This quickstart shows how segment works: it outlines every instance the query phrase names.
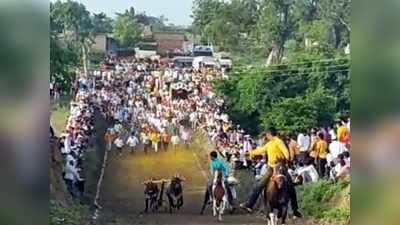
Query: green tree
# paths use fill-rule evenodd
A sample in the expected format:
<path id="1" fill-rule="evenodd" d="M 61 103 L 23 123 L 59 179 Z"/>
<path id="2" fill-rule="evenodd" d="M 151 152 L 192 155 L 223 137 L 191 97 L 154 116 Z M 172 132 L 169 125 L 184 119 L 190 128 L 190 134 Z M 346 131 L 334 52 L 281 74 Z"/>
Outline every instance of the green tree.
<path id="1" fill-rule="evenodd" d="M 286 98 L 281 101 L 272 104 L 271 111 L 263 115 L 263 127 L 266 128 L 273 126 L 280 130 L 287 132 L 289 134 L 295 134 L 301 130 L 308 130 L 311 128 L 318 126 L 330 125 L 334 120 L 336 111 L 335 104 L 335 98 L 329 95 L 322 87 L 304 96 L 298 96 L 291 98 Z"/>
<path id="2" fill-rule="evenodd" d="M 97 14 L 93 14 L 92 18 L 92 22 L 94 27 L 94 31 L 96 34 L 101 33 L 111 33 L 112 31 L 112 22 L 113 22 L 111 18 L 107 17 L 105 13 L 99 13 Z"/>
<path id="3" fill-rule="evenodd" d="M 349 43 L 350 27 L 350 12 L 351 0 L 340 0 L 336 1 L 330 0 L 300 0 L 296 2 L 295 16 L 298 23 L 298 36 L 302 41 L 306 39 L 312 43 L 317 43 L 316 49 L 321 52 L 333 52 L 344 47 Z"/>
<path id="4" fill-rule="evenodd" d="M 140 40 L 141 34 L 143 30 L 143 28 L 136 18 L 133 18 L 129 16 L 125 15 L 118 15 L 113 25 L 113 37 L 118 41 L 121 46 L 128 47 L 134 47 Z"/>
<path id="5" fill-rule="evenodd" d="M 62 41 L 58 39 L 52 34 L 50 37 L 50 80 L 55 82 L 60 86 L 61 90 L 68 92 L 71 88 L 73 82 L 75 78 L 75 72 L 72 68 L 78 65 L 79 55 L 72 49 L 65 45 Z"/>
<path id="6" fill-rule="evenodd" d="M 248 38 L 252 32 L 253 29 L 256 24 L 258 16 L 258 2 L 254 0 L 232 0 L 231 2 L 221 3 L 217 11 L 215 11 L 213 17 L 204 28 L 204 34 L 205 36 L 222 50 L 234 52 L 239 51 L 242 47 L 240 44 Z"/>
<path id="7" fill-rule="evenodd" d="M 290 39 L 293 35 L 296 28 L 296 21 L 293 15 L 295 7 L 295 0 L 263 0 L 260 7 L 260 18 L 258 22 L 258 30 L 257 32 L 259 41 L 265 44 L 270 52 L 270 56 L 269 63 L 276 64 L 280 64 L 284 55 L 285 45 L 286 41 Z"/>
<path id="8" fill-rule="evenodd" d="M 193 0 L 193 4 L 192 13 L 191 17 L 193 18 L 193 27 L 196 34 L 199 34 L 203 36 L 205 27 L 209 24 L 214 17 L 216 15 L 223 3 L 217 0 Z"/>
<path id="9" fill-rule="evenodd" d="M 91 47 L 94 43 L 94 35 L 95 35 L 92 21 L 90 17 L 90 13 L 83 4 L 69 0 L 65 2 L 59 1 L 55 2 L 51 8 L 50 17 L 54 20 L 54 24 L 61 26 L 63 37 L 66 41 L 78 43 L 81 49 L 82 60 L 84 69 L 85 75 L 87 75 L 89 66 L 89 56 Z"/>

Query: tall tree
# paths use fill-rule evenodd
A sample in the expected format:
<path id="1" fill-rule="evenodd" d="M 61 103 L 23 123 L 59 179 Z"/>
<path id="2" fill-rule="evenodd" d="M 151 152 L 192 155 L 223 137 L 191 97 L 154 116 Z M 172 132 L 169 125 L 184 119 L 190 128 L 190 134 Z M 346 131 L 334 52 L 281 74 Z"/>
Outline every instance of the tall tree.
<path id="1" fill-rule="evenodd" d="M 265 44 L 270 51 L 269 63 L 275 64 L 280 63 L 283 57 L 284 53 L 285 45 L 286 41 L 290 39 L 295 29 L 296 23 L 294 16 L 293 18 L 294 6 L 295 8 L 294 0 L 263 0 L 260 7 L 261 12 L 258 27 L 258 38 L 261 42 Z"/>
<path id="2" fill-rule="evenodd" d="M 128 47 L 134 47 L 140 40 L 141 34 L 143 30 L 143 28 L 136 18 L 133 18 L 129 16 L 123 15 L 118 15 L 113 25 L 113 37 L 117 40 L 118 40 L 121 46 Z"/>
<path id="3" fill-rule="evenodd" d="M 193 18 L 193 23 L 195 32 L 202 35 L 205 28 L 211 21 L 219 10 L 223 3 L 217 0 L 193 0 L 193 4 L 192 13 L 191 17 Z"/>
<path id="4" fill-rule="evenodd" d="M 101 33 L 111 33 L 112 31 L 112 22 L 113 22 L 111 18 L 107 17 L 105 13 L 101 12 L 102 13 L 94 14 L 93 14 L 92 18 L 92 22 L 94 27 L 94 31 L 96 34 Z"/>
<path id="5" fill-rule="evenodd" d="M 67 40 L 79 43 L 81 49 L 83 66 L 85 75 L 87 76 L 89 64 L 89 55 L 91 47 L 94 43 L 94 33 L 92 21 L 90 17 L 90 13 L 83 4 L 69 0 L 65 2 L 59 1 L 55 2 L 50 12 L 51 16 L 54 20 L 54 22 L 62 27 L 63 34 L 63 38 Z"/>
<path id="6" fill-rule="evenodd" d="M 240 44 L 250 36 L 258 20 L 258 1 L 254 0 L 233 0 L 229 2 L 220 3 L 219 9 L 218 9 L 204 28 L 204 36 L 218 46 L 223 50 L 232 51 L 236 51 L 241 47 Z"/>

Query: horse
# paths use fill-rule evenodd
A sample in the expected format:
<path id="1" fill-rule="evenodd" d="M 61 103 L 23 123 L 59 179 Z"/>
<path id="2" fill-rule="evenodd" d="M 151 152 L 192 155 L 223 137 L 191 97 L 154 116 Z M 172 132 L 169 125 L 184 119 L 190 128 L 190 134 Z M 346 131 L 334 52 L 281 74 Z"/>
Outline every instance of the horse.
<path id="1" fill-rule="evenodd" d="M 236 187 L 239 183 L 239 182 L 235 177 L 231 176 L 227 178 L 227 182 L 230 188 L 232 194 L 232 198 L 235 199 L 237 198 L 236 190 L 235 185 Z M 211 194 L 209 192 L 208 188 L 207 188 L 204 199 L 202 207 L 200 213 L 200 215 L 203 215 L 206 208 L 209 203 L 209 199 L 211 198 Z M 234 212 L 234 206 L 229 203 L 229 201 L 226 201 L 225 205 L 225 209 L 226 209 L 230 210 L 231 214 Z"/>
<path id="2" fill-rule="evenodd" d="M 157 211 L 158 207 L 157 204 L 157 200 L 159 192 L 158 186 L 151 180 L 150 181 L 144 182 L 145 188 L 144 195 L 145 193 L 145 208 L 144 212 L 147 213 L 149 208 L 153 210 L 152 211 L 153 213 Z"/>
<path id="3" fill-rule="evenodd" d="M 221 169 L 219 169 L 219 168 L 215 170 L 212 188 L 213 204 L 213 214 L 214 216 L 218 216 L 218 221 L 222 221 L 222 214 L 223 214 L 228 201 L 226 189 L 224 185 L 224 180 Z"/>
<path id="4" fill-rule="evenodd" d="M 290 199 L 288 192 L 288 181 L 286 175 L 287 169 L 283 162 L 278 162 L 276 168 L 275 166 L 274 172 L 271 178 L 264 191 L 264 203 L 266 208 L 268 209 L 267 214 L 269 216 L 268 225 L 276 225 L 278 219 L 281 219 L 281 224 L 285 224 L 286 218 L 287 218 L 288 204 Z M 275 208 L 278 212 L 277 217 L 274 213 Z"/>
<path id="5" fill-rule="evenodd" d="M 177 209 L 179 211 L 183 204 L 183 190 L 182 181 L 184 181 L 184 178 L 182 178 L 177 175 L 171 179 L 171 181 L 169 185 L 168 185 L 166 193 L 169 201 L 169 212 L 172 214 L 173 209 Z"/>

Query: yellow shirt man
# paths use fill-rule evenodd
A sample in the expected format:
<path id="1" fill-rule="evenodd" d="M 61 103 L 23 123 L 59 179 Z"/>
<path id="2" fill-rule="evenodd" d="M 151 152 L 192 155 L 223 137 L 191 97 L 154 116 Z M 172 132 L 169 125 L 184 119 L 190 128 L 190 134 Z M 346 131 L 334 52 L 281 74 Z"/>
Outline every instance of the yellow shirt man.
<path id="1" fill-rule="evenodd" d="M 105 140 L 107 143 L 111 143 L 112 142 L 114 138 L 113 134 L 109 133 L 108 131 L 105 135 Z"/>
<path id="2" fill-rule="evenodd" d="M 151 136 L 151 141 L 155 143 L 159 142 L 159 139 L 157 133 L 152 133 Z"/>
<path id="3" fill-rule="evenodd" d="M 343 125 L 342 125 L 338 127 L 337 130 L 337 139 L 342 142 L 344 142 L 344 140 L 347 135 L 347 127 L 346 127 Z"/>
<path id="4" fill-rule="evenodd" d="M 267 154 L 268 156 L 268 165 L 271 166 L 275 166 L 277 162 L 278 159 L 285 159 L 289 160 L 290 156 L 289 157 L 289 152 L 283 141 L 277 137 L 274 137 L 269 141 L 262 147 L 250 152 L 250 157 L 253 157 L 258 155 Z"/>
<path id="5" fill-rule="evenodd" d="M 326 141 L 323 140 L 319 140 L 316 144 L 316 150 L 318 154 L 318 157 L 322 159 L 325 159 L 327 155 L 327 145 Z"/>

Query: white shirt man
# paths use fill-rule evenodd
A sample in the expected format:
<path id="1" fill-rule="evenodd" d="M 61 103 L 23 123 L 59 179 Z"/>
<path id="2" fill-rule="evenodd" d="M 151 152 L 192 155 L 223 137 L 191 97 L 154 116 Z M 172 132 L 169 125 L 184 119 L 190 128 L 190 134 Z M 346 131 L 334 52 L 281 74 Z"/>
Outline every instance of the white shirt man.
<path id="1" fill-rule="evenodd" d="M 114 143 L 116 146 L 120 154 L 121 156 L 122 154 L 122 147 L 124 146 L 124 142 L 121 137 L 118 137 L 114 142 Z"/>
<path id="2" fill-rule="evenodd" d="M 267 163 L 264 162 L 264 163 L 261 168 L 260 173 L 260 174 L 255 176 L 256 181 L 262 180 L 261 179 L 266 173 L 268 169 L 268 167 Z"/>
<path id="3" fill-rule="evenodd" d="M 130 147 L 132 148 L 136 147 L 139 142 L 138 138 L 134 135 L 131 135 L 127 140 L 126 144 Z"/>
<path id="4" fill-rule="evenodd" d="M 71 137 L 69 133 L 67 133 L 65 137 L 64 144 L 64 148 L 61 149 L 62 153 L 65 154 L 69 154 L 71 151 Z"/>
<path id="5" fill-rule="evenodd" d="M 185 143 L 185 144 L 189 144 L 188 143 L 190 139 L 190 135 L 188 131 L 184 130 L 182 133 L 181 137 L 182 139 Z"/>
<path id="6" fill-rule="evenodd" d="M 83 180 L 80 177 L 78 172 L 75 166 L 75 163 L 71 160 L 70 160 L 65 167 L 65 174 L 64 178 L 67 180 L 72 181 L 70 182 L 75 183 L 77 181 Z"/>
<path id="7" fill-rule="evenodd" d="M 337 158 L 339 154 L 344 153 L 342 152 L 347 151 L 347 149 L 344 144 L 339 141 L 335 139 L 335 140 L 332 141 L 329 146 L 329 150 L 333 157 L 333 158 Z"/>
<path id="8" fill-rule="evenodd" d="M 304 152 L 308 151 L 308 150 L 310 146 L 310 141 L 311 143 L 310 137 L 306 134 L 305 136 L 303 133 L 299 133 L 298 136 L 297 141 L 300 152 Z"/>
<path id="9" fill-rule="evenodd" d="M 175 149 L 178 144 L 180 140 L 179 137 L 180 136 L 175 135 L 174 134 L 171 138 L 171 142 L 173 145 Z"/>
<path id="10" fill-rule="evenodd" d="M 310 182 L 305 178 L 309 176 L 311 179 L 310 183 L 311 182 L 314 183 L 318 181 L 319 176 L 317 171 L 316 170 L 313 165 L 309 165 L 309 166 L 302 167 L 298 169 L 297 173 L 303 177 L 303 183 Z"/>
<path id="11" fill-rule="evenodd" d="M 133 153 L 135 150 L 135 148 L 139 142 L 139 140 L 133 133 L 130 137 L 129 135 L 128 141 L 127 139 L 126 143 L 129 147 L 131 149 L 131 153 Z"/>

